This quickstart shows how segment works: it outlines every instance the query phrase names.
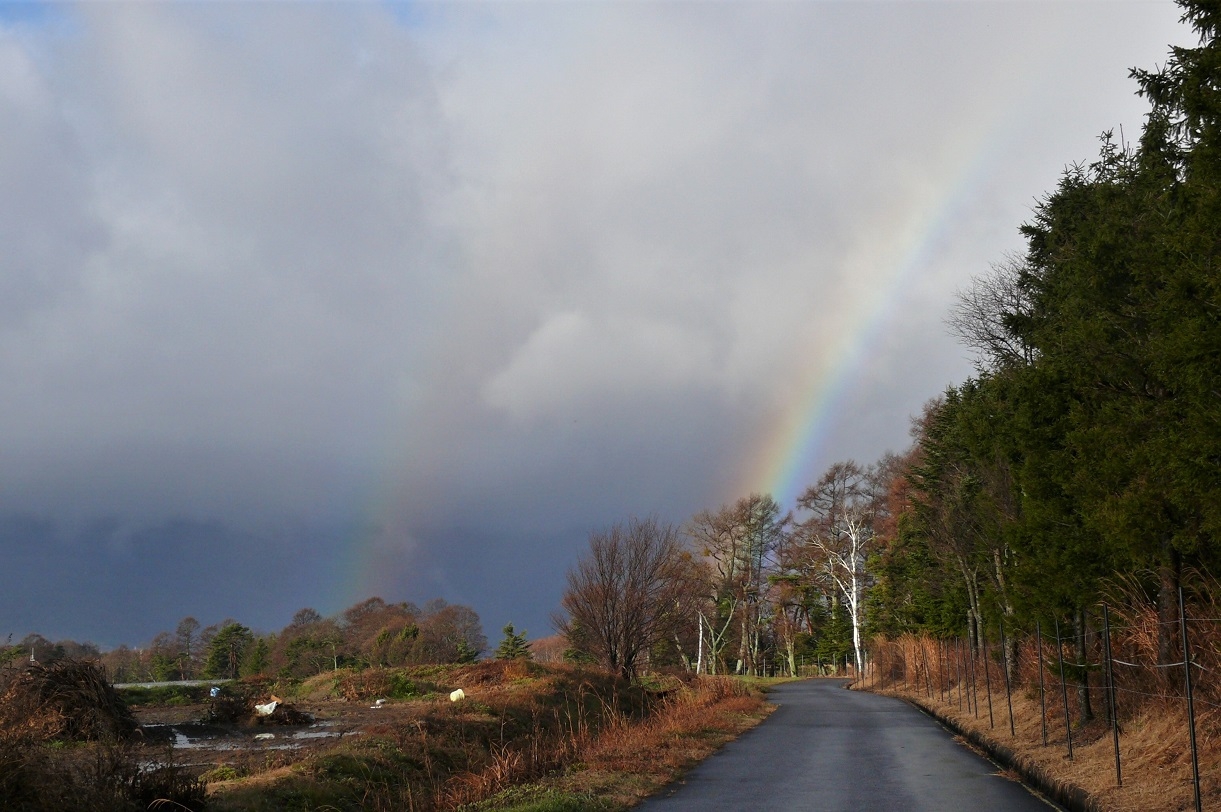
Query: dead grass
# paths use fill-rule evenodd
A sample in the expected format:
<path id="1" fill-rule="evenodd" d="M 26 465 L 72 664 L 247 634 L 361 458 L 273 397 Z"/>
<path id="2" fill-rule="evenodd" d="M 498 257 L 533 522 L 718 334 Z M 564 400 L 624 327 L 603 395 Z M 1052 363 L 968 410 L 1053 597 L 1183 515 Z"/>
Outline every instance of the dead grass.
<path id="1" fill-rule="evenodd" d="M 161 768 L 151 769 L 140 765 L 144 754 L 139 744 L 134 717 L 109 684 L 99 664 L 86 661 L 62 660 L 46 665 L 34 664 L 0 672 L 0 808 L 17 812 L 38 812 L 76 808 L 96 812 L 136 812 L 161 802 L 186 811 L 202 808 L 204 786 L 166 757 Z"/>
<path id="2" fill-rule="evenodd" d="M 1096 719 L 1082 727 L 1074 686 L 1069 686 L 1069 708 L 1072 721 L 1073 758 L 1069 760 L 1062 695 L 1053 674 L 1045 674 L 1047 745 L 1043 745 L 1043 717 L 1039 701 L 1037 656 L 1031 645 L 1024 648 L 1020 660 L 1024 664 L 1012 694 L 1015 735 L 1011 735 L 1000 662 L 991 662 L 992 720 L 990 724 L 982 661 L 976 673 L 977 708 L 967 700 L 972 693 L 965 675 L 951 662 L 939 663 L 936 641 L 908 637 L 884 644 L 877 662 L 886 679 L 884 689 L 878 677 L 856 687 L 904 697 L 1013 752 L 1054 779 L 1082 788 L 1097 800 L 1101 808 L 1118 812 L 1157 812 L 1194 809 L 1187 714 L 1184 700 L 1142 697 L 1134 691 L 1157 693 L 1168 689 L 1160 674 L 1124 675 L 1129 690 L 1120 706 L 1120 750 L 1123 787 L 1116 786 L 1113 738 L 1106 716 L 1105 693 L 1096 690 L 1093 697 Z M 1221 803 L 1221 708 L 1197 704 L 1197 728 L 1203 808 L 1217 808 Z M 1147 621 L 1132 623 L 1133 635 L 1123 642 L 1125 656 L 1137 663 L 1141 648 L 1154 645 Z M 1217 685 L 1206 685 L 1202 695 L 1212 697 Z M 908 662 L 905 686 L 901 663 Z M 941 685 L 953 686 L 944 696 Z"/>
<path id="3" fill-rule="evenodd" d="M 775 707 L 764 701 L 762 691 L 730 678 L 704 678 L 673 692 L 659 711 L 640 723 L 611 726 L 592 739 L 579 755 L 580 759 L 560 775 L 552 777 L 543 785 L 570 795 L 595 798 L 611 809 L 626 809 L 659 790 L 724 745 L 764 719 Z"/>
<path id="4" fill-rule="evenodd" d="M 673 678 L 651 692 L 643 693 L 637 688 L 602 694 L 592 682 L 580 681 L 576 696 L 566 693 L 562 713 L 557 705 L 551 711 L 557 723 L 530 736 L 526 747 L 501 747 L 484 769 L 457 776 L 450 783 L 440 806 L 445 809 L 462 809 L 487 800 L 510 788 L 531 781 L 567 794 L 596 798 L 612 807 L 627 807 L 671 780 L 728 741 L 766 716 L 771 707 L 762 701 L 761 694 L 737 680 L 722 678 L 683 680 Z M 587 711 L 591 698 L 596 705 L 598 722 L 591 725 Z"/>
<path id="5" fill-rule="evenodd" d="M 215 782 L 211 787 L 211 807 L 217 810 L 306 809 L 325 807 L 339 810 L 578 809 L 623 809 L 664 784 L 766 715 L 770 709 L 758 689 L 730 679 L 670 679 L 645 691 L 598 670 L 565 665 L 549 666 L 517 661 L 410 670 L 410 679 L 430 681 L 444 692 L 462 686 L 468 698 L 455 704 L 444 698 L 424 698 L 394 703 L 359 737 L 302 757 L 297 763 L 272 773 L 246 768 L 246 777 Z M 347 677 L 330 684 L 339 688 Z"/>

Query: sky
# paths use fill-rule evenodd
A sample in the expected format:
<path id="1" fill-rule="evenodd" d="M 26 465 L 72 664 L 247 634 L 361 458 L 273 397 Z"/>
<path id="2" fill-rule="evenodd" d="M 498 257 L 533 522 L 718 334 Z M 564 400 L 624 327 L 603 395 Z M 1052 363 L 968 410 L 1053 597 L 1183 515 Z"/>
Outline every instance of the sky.
<path id="1" fill-rule="evenodd" d="M 637 515 L 677 523 L 753 492 L 771 493 L 786 507 L 835 460 L 869 461 L 907 446 L 910 418 L 924 402 L 972 374 L 971 358 L 943 325 L 957 291 L 1023 245 L 1018 229 L 1069 164 L 1093 159 L 1105 129 L 1136 138 L 1146 109 L 1127 70 L 1164 64 L 1169 45 L 1192 42 L 1171 1 L 589 2 L 0 4 L 0 623 L 0 640 L 9 633 L 138 646 L 187 615 L 275 632 L 306 605 L 328 615 L 370 596 L 423 603 L 437 596 L 476 609 L 490 638 L 508 621 L 534 638 L 548 635 L 568 570 L 586 550 L 589 534 Z"/>

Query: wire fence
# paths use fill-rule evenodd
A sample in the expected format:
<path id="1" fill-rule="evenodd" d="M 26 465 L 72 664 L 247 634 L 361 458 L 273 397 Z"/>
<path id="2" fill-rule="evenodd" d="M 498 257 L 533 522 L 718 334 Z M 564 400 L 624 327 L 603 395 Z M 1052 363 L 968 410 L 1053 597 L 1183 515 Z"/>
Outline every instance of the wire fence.
<path id="1" fill-rule="evenodd" d="M 871 645 L 863 680 L 865 687 L 901 689 L 938 700 L 1015 735 L 1014 694 L 1037 698 L 1043 746 L 1063 745 L 1069 759 L 1073 758 L 1073 728 L 1099 718 L 1105 722 L 1112 740 L 1116 786 L 1123 786 L 1123 760 L 1120 737 L 1124 723 L 1155 702 L 1185 711 L 1184 745 L 1190 749 L 1195 810 L 1202 810 L 1196 709 L 1221 709 L 1221 688 L 1216 677 L 1221 670 L 1221 617 L 1189 615 L 1180 589 L 1177 620 L 1161 620 L 1146 603 L 1100 604 L 1096 611 L 1063 625 L 1054 619 L 1050 629 L 1037 622 L 1034 630 L 1013 634 L 1002 621 L 967 638 L 902 637 L 897 640 L 876 639 Z"/>

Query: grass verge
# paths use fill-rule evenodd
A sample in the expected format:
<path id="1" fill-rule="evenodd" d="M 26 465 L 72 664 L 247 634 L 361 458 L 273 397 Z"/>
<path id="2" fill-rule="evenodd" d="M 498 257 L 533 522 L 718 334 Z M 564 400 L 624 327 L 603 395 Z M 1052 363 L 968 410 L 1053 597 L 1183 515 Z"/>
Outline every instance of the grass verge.
<path id="1" fill-rule="evenodd" d="M 939 691 L 890 686 L 885 690 L 871 689 L 879 693 L 901 697 L 925 710 L 982 747 L 1011 762 L 1029 784 L 1041 780 L 1060 790 L 1058 801 L 1072 809 L 1103 810 L 1110 812 L 1165 812 L 1195 809 L 1185 709 L 1168 702 L 1149 703 L 1122 723 L 1119 746 L 1123 786 L 1117 786 L 1114 743 L 1110 727 L 1101 719 L 1072 728 L 1073 755 L 1070 760 L 1062 710 L 1049 706 L 1047 715 L 1048 745 L 1043 745 L 1043 713 L 1037 697 L 1024 692 L 1013 694 L 1014 734 L 1010 735 L 1008 708 L 1003 690 L 994 694 L 991 721 L 986 696 L 979 690 L 979 711 L 971 710 L 953 691 L 943 700 Z M 1197 715 L 1203 809 L 1221 807 L 1221 713 L 1214 709 Z"/>
<path id="2" fill-rule="evenodd" d="M 309 754 L 294 762 L 244 768 L 239 779 L 220 771 L 210 785 L 210 808 L 224 812 L 329 808 L 335 810 L 519 810 L 621 810 L 633 805 L 766 716 L 771 710 L 759 685 L 726 678 L 671 678 L 647 691 L 594 669 L 526 663 L 483 663 L 395 676 L 444 691 L 461 686 L 469 699 L 455 704 L 429 690 L 428 697 L 397 702 L 384 722 L 370 727 L 360 736 Z M 339 684 L 311 686 L 312 690 L 335 691 Z M 381 676 L 361 677 L 381 685 Z"/>

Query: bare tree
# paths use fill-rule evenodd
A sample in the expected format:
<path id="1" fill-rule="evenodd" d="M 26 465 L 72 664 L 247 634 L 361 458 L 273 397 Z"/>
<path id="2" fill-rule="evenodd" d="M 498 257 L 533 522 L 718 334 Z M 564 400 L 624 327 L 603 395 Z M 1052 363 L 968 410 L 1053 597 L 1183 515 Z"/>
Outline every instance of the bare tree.
<path id="1" fill-rule="evenodd" d="M 707 573 L 707 602 L 698 608 L 699 655 L 697 659 L 697 670 L 715 674 L 723 665 L 722 658 L 733 622 L 743 608 L 742 585 L 745 579 L 743 562 L 745 541 L 731 506 L 724 506 L 716 512 L 704 511 L 696 515 L 687 525 L 687 535 L 706 563 Z M 705 660 L 705 640 L 707 649 Z"/>
<path id="2" fill-rule="evenodd" d="M 450 604 L 442 599 L 435 599 L 426 603 L 423 617 L 419 622 L 420 635 L 414 647 L 414 656 L 421 661 L 441 663 L 474 661 L 489 645 L 483 632 L 479 615 L 469 606 L 458 604 Z"/>
<path id="3" fill-rule="evenodd" d="M 200 653 L 199 636 L 201 625 L 198 620 L 191 616 L 182 619 L 177 626 L 175 632 L 175 640 L 178 647 L 178 658 L 179 678 L 183 680 L 189 679 L 194 677 Z"/>
<path id="4" fill-rule="evenodd" d="M 343 612 L 341 626 L 344 640 L 343 654 L 355 662 L 363 661 L 380 664 L 390 664 L 388 660 L 396 654 L 392 649 L 401 648 L 398 644 L 405 642 L 410 633 L 403 630 L 421 615 L 419 609 L 408 603 L 387 604 L 381 597 L 373 597 L 351 606 Z"/>
<path id="5" fill-rule="evenodd" d="M 561 604 L 566 615 L 557 615 L 554 620 L 556 627 L 568 640 L 570 645 L 589 654 L 605 667 L 629 679 L 636 677 L 642 659 L 656 642 L 669 639 L 682 619 L 676 608 L 683 604 L 686 561 L 676 528 L 653 519 L 632 519 L 626 525 L 616 524 L 607 531 L 591 534 L 589 552 L 567 575 L 567 586 Z"/>
<path id="6" fill-rule="evenodd" d="M 1018 255 L 1009 255 L 1004 261 L 993 264 L 991 274 L 974 277 L 967 289 L 958 291 L 957 300 L 946 319 L 949 331 L 976 354 L 976 366 L 981 369 L 1014 365 L 1029 365 L 1034 361 L 1035 350 L 1022 335 L 1022 328 L 1033 312 L 1033 293 L 1025 260 Z"/>
<path id="7" fill-rule="evenodd" d="M 701 635 L 706 625 L 712 656 L 710 662 L 715 664 L 726 644 L 731 621 L 736 617 L 738 621 L 738 671 L 757 671 L 760 667 L 761 635 L 770 606 L 766 594 L 770 585 L 768 577 L 775 565 L 775 556 L 785 537 L 791 516 L 781 514 L 779 504 L 769 495 L 752 494 L 713 513 L 705 511 L 694 517 L 688 525 L 687 533 L 704 557 L 712 563 L 714 578 L 710 585 L 714 621 L 701 614 Z"/>

